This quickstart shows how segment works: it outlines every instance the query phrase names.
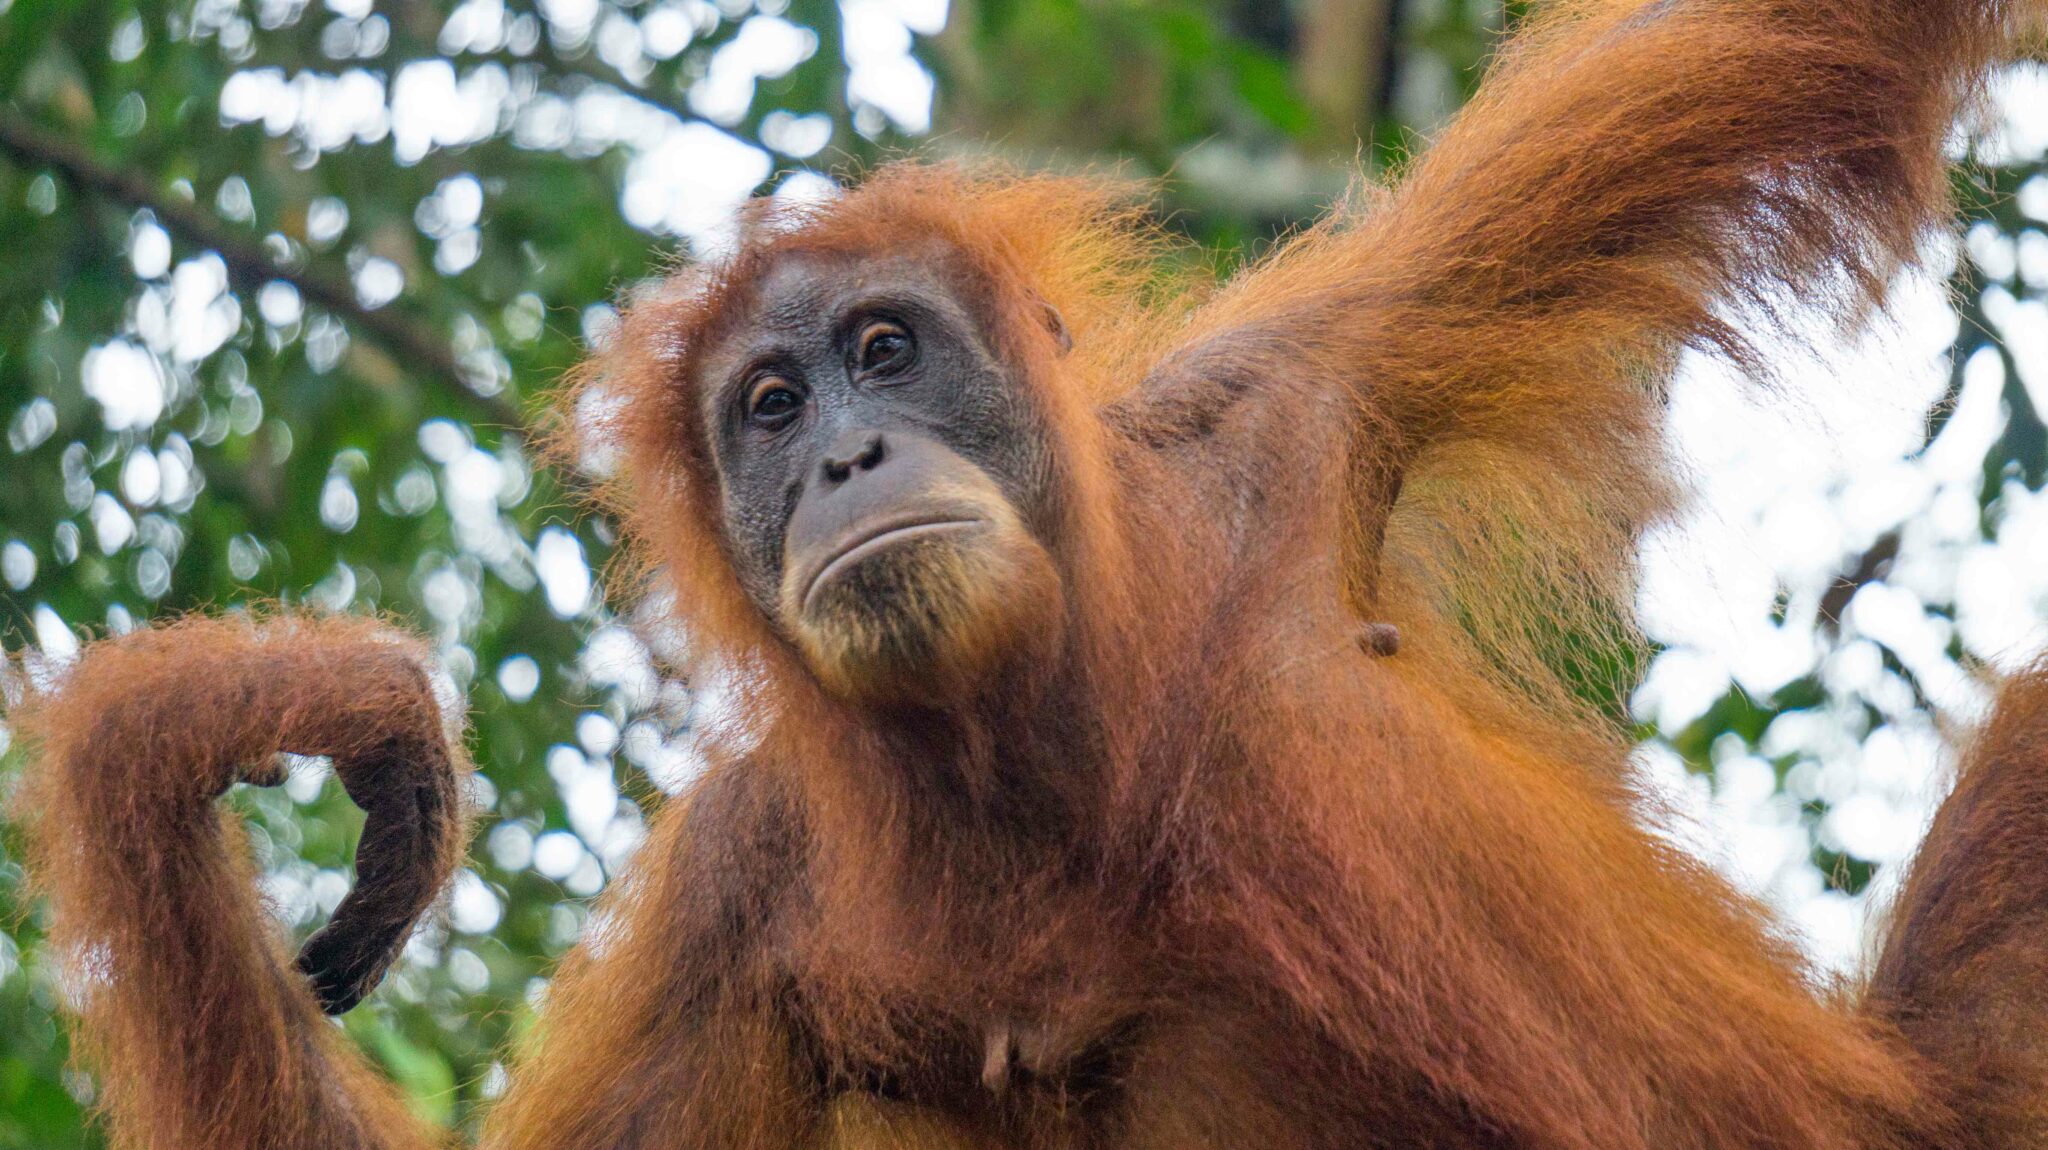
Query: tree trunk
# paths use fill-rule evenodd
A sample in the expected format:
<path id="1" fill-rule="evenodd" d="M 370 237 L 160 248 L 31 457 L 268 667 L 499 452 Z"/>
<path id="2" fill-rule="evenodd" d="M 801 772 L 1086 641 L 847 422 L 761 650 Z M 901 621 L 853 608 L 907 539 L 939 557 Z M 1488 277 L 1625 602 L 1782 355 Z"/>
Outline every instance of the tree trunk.
<path id="1" fill-rule="evenodd" d="M 1303 96 L 1318 116 L 1320 141 L 1331 148 L 1355 148 L 1361 138 L 1370 137 L 1372 122 L 1381 109 L 1396 0 L 1309 0 L 1301 10 L 1295 60 Z"/>

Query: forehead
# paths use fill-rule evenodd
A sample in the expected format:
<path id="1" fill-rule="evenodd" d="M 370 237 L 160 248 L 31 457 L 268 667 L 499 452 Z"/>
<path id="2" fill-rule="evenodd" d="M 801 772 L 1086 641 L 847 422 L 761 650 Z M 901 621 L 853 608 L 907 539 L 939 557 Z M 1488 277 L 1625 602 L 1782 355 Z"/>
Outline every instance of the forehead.
<path id="1" fill-rule="evenodd" d="M 829 333 L 846 312 L 866 307 L 887 306 L 939 314 L 943 318 L 967 318 L 962 294 L 969 281 L 963 260 L 940 244 L 919 244 L 914 249 L 883 252 L 797 249 L 775 253 L 726 300 L 726 321 L 712 341 L 711 353 L 739 351 L 763 342 L 809 342 Z"/>

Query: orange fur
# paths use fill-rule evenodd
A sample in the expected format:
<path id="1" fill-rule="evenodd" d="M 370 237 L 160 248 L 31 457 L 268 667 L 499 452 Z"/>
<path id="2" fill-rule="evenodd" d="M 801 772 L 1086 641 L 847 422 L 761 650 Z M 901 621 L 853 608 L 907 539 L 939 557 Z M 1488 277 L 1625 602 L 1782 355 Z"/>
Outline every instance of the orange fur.
<path id="1" fill-rule="evenodd" d="M 2048 837 L 2048 680 L 2048 665 L 2037 665 L 2008 681 L 1998 697 L 1993 719 L 1968 747 L 1954 792 L 1944 804 L 1892 910 L 1888 933 L 1865 995 L 1872 1012 L 1897 1024 L 1938 1070 L 1943 1087 L 1959 1100 L 1973 1146 L 2022 1148 L 2048 1145 L 2048 947 L 2043 944 L 2048 918 Z"/>
<path id="2" fill-rule="evenodd" d="M 751 706 L 707 740 L 708 772 L 659 816 L 647 845 L 551 988 L 547 1019 L 485 1135 L 491 1147 L 1008 1147 L 1023 1150 L 1371 1146 L 1861 1150 L 2028 1145 L 2041 1063 L 2020 1025 L 1980 1052 L 1958 1036 L 2020 1001 L 2040 951 L 2021 933 L 2048 878 L 2040 810 L 1999 818 L 2041 756 L 2025 722 L 2002 719 L 1936 835 L 1867 1009 L 1821 998 L 1762 910 L 1644 831 L 1626 784 L 1625 738 L 1587 697 L 1588 667 L 1628 666 L 1634 542 L 1670 504 L 1657 430 L 1663 379 L 1685 347 L 1758 366 L 1745 332 L 1772 329 L 1794 292 L 1858 321 L 1948 210 L 1941 140 L 1972 94 L 2012 12 L 1998 0 L 1561 0 L 1518 38 L 1474 104 L 1391 192 L 1366 195 L 1226 285 L 1171 272 L 1129 189 L 1106 183 L 897 165 L 828 205 L 753 208 L 739 253 L 634 304 L 612 351 L 587 366 L 569 402 L 623 461 L 609 493 L 641 568 L 672 582 L 691 632 L 686 674 L 725 676 Z M 1002 619 L 1004 640 L 1050 654 L 910 716 L 832 693 L 739 588 L 719 534 L 719 480 L 701 430 L 694 357 L 747 314 L 748 289 L 777 259 L 814 251 L 924 256 L 952 268 L 1044 418 L 1065 515 L 1045 547 L 1064 608 Z M 129 1092 L 113 1112 L 133 1144 L 191 1148 L 235 1124 L 298 1123 L 269 1145 L 415 1145 L 399 1127 L 368 1126 L 389 1101 L 342 1069 L 330 1094 L 252 1097 L 227 1059 L 186 1060 L 188 1034 L 296 1036 L 311 1016 L 267 961 L 202 958 L 114 978 L 104 1055 Z M 107 851 L 47 851 L 43 869 L 76 939 L 114 938 L 116 961 L 147 940 L 255 948 L 254 912 L 215 881 L 202 896 L 83 905 L 108 868 L 176 855 L 210 823 L 135 810 L 78 765 L 158 728 L 121 724 L 141 675 L 105 696 L 83 672 L 149 648 L 151 676 L 179 664 L 141 639 L 96 649 L 37 727 L 50 763 L 36 789 L 49 843 L 125 810 Z M 197 723 L 156 760 L 187 774 L 253 746 Z M 326 700 L 369 732 L 417 706 L 366 712 L 349 689 L 309 676 L 276 697 Z M 181 692 L 237 679 L 249 642 L 215 640 Z M 142 1104 L 176 1116 L 175 1137 L 143 1142 Z M 1066 357 L 1041 321 L 1045 301 L 1063 312 L 1076 344 Z M 288 1067 L 350 1066 L 321 1040 Z M 197 986 L 237 995 L 181 1014 Z"/>
<path id="3" fill-rule="evenodd" d="M 453 784 L 466 764 L 453 756 L 416 644 L 362 619 L 189 619 L 91 645 L 54 696 L 35 697 L 8 717 L 36 748 L 43 767 L 30 776 L 18 807 L 32 833 L 34 874 L 59 907 L 51 943 L 66 959 L 85 1053 L 103 1074 L 103 1104 L 118 1146 L 127 1150 L 309 1150 L 426 1147 L 436 1141 L 322 1016 L 250 890 L 253 876 L 237 829 L 212 802 L 235 781 L 281 782 L 272 760 L 280 752 L 330 756 L 352 796 L 383 790 L 421 770 L 420 784 L 436 792 L 439 824 L 380 844 L 367 829 L 358 864 L 367 881 L 392 871 L 393 883 L 368 882 L 357 907 L 397 894 L 408 905 L 372 907 L 411 920 L 457 864 L 465 842 Z"/>

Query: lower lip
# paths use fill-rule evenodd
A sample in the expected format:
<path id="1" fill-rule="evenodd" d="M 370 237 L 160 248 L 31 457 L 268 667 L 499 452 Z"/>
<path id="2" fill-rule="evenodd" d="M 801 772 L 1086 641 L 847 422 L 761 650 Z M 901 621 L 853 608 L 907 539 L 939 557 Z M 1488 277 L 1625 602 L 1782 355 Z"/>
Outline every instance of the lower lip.
<path id="1" fill-rule="evenodd" d="M 944 533 L 981 526 L 982 521 L 974 519 L 961 519 L 917 523 L 891 528 L 861 541 L 833 558 L 813 576 L 804 596 L 806 609 L 819 589 L 840 572 L 893 545 L 914 538 Z"/>

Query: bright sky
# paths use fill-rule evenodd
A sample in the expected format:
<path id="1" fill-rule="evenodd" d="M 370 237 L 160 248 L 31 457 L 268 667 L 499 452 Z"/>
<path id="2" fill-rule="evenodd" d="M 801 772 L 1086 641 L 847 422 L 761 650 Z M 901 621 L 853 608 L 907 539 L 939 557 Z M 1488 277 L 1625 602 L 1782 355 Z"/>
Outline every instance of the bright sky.
<path id="1" fill-rule="evenodd" d="M 1985 452 L 2003 428 L 2004 365 L 1991 353 L 1971 361 L 1954 415 L 1930 449 L 1920 453 L 1928 405 L 1943 393 L 1957 321 L 1941 286 L 1959 253 L 1952 248 L 1903 286 L 1890 325 L 1858 345 L 1812 359 L 1787 353 L 1791 400 L 1758 396 L 1710 365 L 1692 363 L 1677 390 L 1668 427 L 1694 469 L 1700 502 L 1682 521 L 1648 541 L 1641 615 L 1651 635 L 1669 645 L 1636 698 L 1638 714 L 1674 731 L 1695 718 L 1731 685 L 1764 694 L 1818 667 L 1838 707 L 1774 723 L 1759 750 L 1810 756 L 1777 791 L 1772 767 L 1735 742 L 1717 750 L 1714 782 L 1687 777 L 1670 752 L 1645 749 L 1645 772 L 1695 820 L 1687 842 L 1785 912 L 1823 965 L 1846 969 L 1861 952 L 1872 902 L 1825 893 L 1798 816 L 1798 804 L 1820 796 L 1832 805 L 1820 832 L 1825 845 L 1883 864 L 1908 858 L 1947 785 L 1945 744 L 1900 677 L 1884 668 L 1877 642 L 1911 670 L 1946 719 L 1967 721 L 1981 714 L 1987 692 L 1946 654 L 1953 629 L 1971 658 L 2011 668 L 2048 644 L 2048 496 L 2008 486 L 1992 541 L 1981 538 L 1977 494 Z M 2022 301 L 1994 287 L 1986 308 L 2037 407 L 2048 403 L 2048 236 L 2032 231 L 2017 245 L 1985 228 L 1961 245 L 1995 280 L 2015 273 L 2035 298 Z M 2048 69 L 2032 66 L 2009 72 L 1998 85 L 1999 129 L 1980 148 L 1994 162 L 2026 160 L 2048 154 Z M 1842 643 L 1829 653 L 1814 624 L 1820 594 L 1881 534 L 1904 525 L 1902 550 L 1887 580 L 1858 594 L 1845 614 Z M 2021 208 L 2048 222 L 2048 179 L 2037 178 L 2021 193 Z M 1859 739 L 1865 702 L 1885 717 L 1876 730 Z M 1772 618 L 1781 593 L 1788 605 L 1782 625 Z M 1954 605 L 1954 623 L 1927 609 Z"/>

